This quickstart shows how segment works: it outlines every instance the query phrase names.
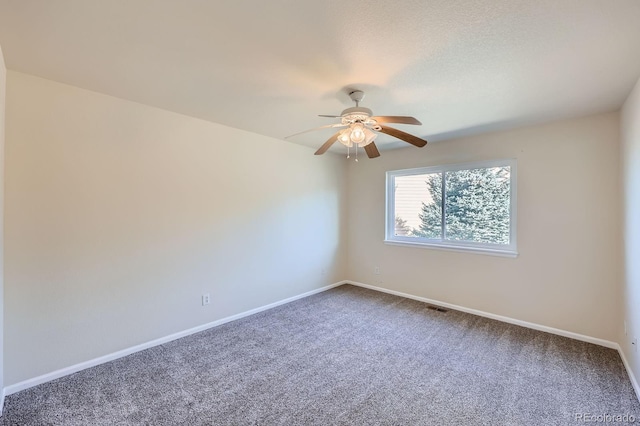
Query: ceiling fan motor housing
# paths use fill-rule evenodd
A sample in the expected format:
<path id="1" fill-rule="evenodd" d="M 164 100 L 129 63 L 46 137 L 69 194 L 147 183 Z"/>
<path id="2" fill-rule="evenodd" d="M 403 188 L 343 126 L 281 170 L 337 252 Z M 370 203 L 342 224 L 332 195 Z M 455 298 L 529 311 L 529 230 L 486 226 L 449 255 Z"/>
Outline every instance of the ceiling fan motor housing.
<path id="1" fill-rule="evenodd" d="M 346 125 L 350 125 L 356 123 L 361 123 L 372 130 L 379 131 L 382 129 L 378 124 L 375 119 L 371 118 L 372 112 L 370 109 L 362 107 L 353 107 L 344 110 L 341 114 L 341 118 L 342 124 Z"/>
<path id="2" fill-rule="evenodd" d="M 352 107 L 346 109 L 342 111 L 341 116 L 342 117 L 344 118 L 350 116 L 363 116 L 366 118 L 372 116 L 372 110 L 368 108 L 360 107 Z"/>

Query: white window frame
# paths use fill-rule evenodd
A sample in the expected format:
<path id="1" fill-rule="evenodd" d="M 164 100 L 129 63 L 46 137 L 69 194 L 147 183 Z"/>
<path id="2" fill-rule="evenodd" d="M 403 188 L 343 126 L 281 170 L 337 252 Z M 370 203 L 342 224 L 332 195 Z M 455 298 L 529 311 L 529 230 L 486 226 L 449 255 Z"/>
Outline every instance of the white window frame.
<path id="1" fill-rule="evenodd" d="M 517 223 L 517 163 L 515 159 L 500 159 L 488 161 L 452 164 L 391 171 L 386 171 L 386 206 L 385 229 L 385 244 L 408 246 L 485 254 L 510 257 L 518 256 L 516 235 Z M 480 243 L 468 241 L 453 241 L 442 239 L 431 239 L 419 237 L 395 236 L 395 177 L 420 174 L 443 173 L 453 171 L 483 168 L 501 167 L 510 166 L 510 228 L 509 232 L 510 240 L 509 244 L 500 244 Z M 443 228 L 445 219 L 443 210 Z"/>

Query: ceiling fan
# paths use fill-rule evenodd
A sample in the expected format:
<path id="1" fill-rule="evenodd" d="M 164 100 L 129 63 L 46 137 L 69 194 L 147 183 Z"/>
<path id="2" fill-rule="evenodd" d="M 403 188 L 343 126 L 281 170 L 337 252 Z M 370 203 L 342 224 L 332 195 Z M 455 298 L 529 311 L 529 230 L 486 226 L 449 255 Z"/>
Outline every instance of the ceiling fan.
<path id="1" fill-rule="evenodd" d="M 321 117 L 340 118 L 342 122 L 323 126 L 285 137 L 288 138 L 324 128 L 344 128 L 333 135 L 316 151 L 315 155 L 324 154 L 337 140 L 348 148 L 355 146 L 357 156 L 357 147 L 363 147 L 369 158 L 375 158 L 381 156 L 374 142 L 380 131 L 417 147 L 422 147 L 426 145 L 427 141 L 403 131 L 387 126 L 387 123 L 419 125 L 423 124 L 414 117 L 402 116 L 374 116 L 370 109 L 358 106 L 364 97 L 364 91 L 354 90 L 348 93 L 357 106 L 345 109 L 340 115 L 318 115 Z"/>

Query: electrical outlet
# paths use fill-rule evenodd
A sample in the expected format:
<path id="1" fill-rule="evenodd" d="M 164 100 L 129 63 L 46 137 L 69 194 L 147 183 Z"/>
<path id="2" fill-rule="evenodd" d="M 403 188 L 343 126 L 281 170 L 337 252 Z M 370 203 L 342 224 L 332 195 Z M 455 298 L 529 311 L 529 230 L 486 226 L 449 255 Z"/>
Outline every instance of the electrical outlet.
<path id="1" fill-rule="evenodd" d="M 380 275 L 381 271 L 380 273 L 380 268 L 379 266 L 375 266 L 374 269 L 374 274 L 376 275 Z"/>
<path id="2" fill-rule="evenodd" d="M 632 345 L 634 346 L 634 350 L 637 354 L 638 350 L 638 341 L 637 337 L 635 337 L 632 342 Z"/>
<path id="3" fill-rule="evenodd" d="M 322 268 L 321 271 L 321 275 L 324 276 L 325 276 L 327 272 L 326 269 L 327 268 Z"/>
<path id="4" fill-rule="evenodd" d="M 203 306 L 211 304 L 210 303 L 210 294 L 207 293 L 202 295 L 202 304 Z"/>

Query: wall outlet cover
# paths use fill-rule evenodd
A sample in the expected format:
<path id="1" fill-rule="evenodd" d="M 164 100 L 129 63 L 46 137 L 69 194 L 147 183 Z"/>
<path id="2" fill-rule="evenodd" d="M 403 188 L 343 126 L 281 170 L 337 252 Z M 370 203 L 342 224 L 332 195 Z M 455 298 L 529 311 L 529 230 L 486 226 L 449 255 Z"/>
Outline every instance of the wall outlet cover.
<path id="1" fill-rule="evenodd" d="M 203 294 L 202 297 L 202 305 L 204 306 L 210 304 L 210 295 L 208 294 Z"/>

